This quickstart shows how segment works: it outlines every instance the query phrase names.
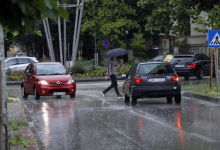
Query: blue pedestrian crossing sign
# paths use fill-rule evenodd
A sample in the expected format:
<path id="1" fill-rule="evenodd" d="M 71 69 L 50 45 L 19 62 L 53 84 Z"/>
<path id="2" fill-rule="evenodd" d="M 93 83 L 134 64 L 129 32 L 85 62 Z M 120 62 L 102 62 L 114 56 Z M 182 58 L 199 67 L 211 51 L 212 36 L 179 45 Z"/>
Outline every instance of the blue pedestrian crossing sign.
<path id="1" fill-rule="evenodd" d="M 209 30 L 208 35 L 208 47 L 220 47 L 220 30 Z"/>

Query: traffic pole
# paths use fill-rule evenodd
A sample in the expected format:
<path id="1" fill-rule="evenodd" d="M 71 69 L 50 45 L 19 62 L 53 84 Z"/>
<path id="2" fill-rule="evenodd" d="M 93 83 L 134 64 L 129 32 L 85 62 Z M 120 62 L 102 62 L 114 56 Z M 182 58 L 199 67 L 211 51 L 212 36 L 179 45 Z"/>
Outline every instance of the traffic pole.
<path id="1" fill-rule="evenodd" d="M 216 48 L 216 72 L 217 86 L 217 92 L 219 92 L 219 81 L 218 68 L 218 48 Z"/>
<path id="2" fill-rule="evenodd" d="M 212 89 L 212 81 L 213 67 L 213 49 L 211 49 L 211 61 L 210 74 L 210 89 Z"/>

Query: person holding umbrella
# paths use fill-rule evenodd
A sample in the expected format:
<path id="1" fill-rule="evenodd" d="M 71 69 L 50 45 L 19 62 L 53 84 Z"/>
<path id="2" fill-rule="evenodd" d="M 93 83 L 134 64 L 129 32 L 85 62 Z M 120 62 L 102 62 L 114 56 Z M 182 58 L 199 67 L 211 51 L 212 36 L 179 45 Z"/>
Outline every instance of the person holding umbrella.
<path id="1" fill-rule="evenodd" d="M 121 66 L 118 64 L 116 64 L 115 60 L 117 56 L 119 56 L 124 55 L 128 53 L 127 50 L 119 48 L 116 48 L 118 49 L 114 49 L 109 51 L 105 54 L 105 57 L 111 57 L 109 61 L 108 62 L 107 71 L 105 79 L 106 80 L 108 79 L 108 75 L 111 79 L 111 85 L 103 91 L 101 92 L 103 96 L 104 97 L 107 92 L 113 88 L 115 88 L 115 92 L 117 93 L 118 98 L 123 98 L 123 97 L 120 93 L 118 89 L 117 78 L 116 79 L 117 75 L 117 69 Z"/>

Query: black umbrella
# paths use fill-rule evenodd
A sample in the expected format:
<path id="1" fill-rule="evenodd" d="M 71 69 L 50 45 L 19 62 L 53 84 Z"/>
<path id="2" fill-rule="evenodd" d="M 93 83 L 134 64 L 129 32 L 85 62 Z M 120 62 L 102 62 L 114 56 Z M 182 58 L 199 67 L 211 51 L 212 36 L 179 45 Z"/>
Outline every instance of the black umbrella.
<path id="1" fill-rule="evenodd" d="M 104 56 L 105 57 L 115 57 L 124 55 L 128 54 L 128 51 L 125 49 L 120 48 L 117 48 L 110 50 L 107 52 L 106 53 Z"/>

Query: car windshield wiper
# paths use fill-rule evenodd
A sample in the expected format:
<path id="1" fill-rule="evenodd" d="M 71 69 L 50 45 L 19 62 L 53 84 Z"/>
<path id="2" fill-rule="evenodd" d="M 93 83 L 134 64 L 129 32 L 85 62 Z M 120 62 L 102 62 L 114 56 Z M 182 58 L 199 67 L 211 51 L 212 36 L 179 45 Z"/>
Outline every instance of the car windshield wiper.
<path id="1" fill-rule="evenodd" d="M 57 73 L 54 73 L 50 74 L 47 75 L 66 75 L 64 74 Z"/>
<path id="2" fill-rule="evenodd" d="M 36 74 L 39 75 L 49 75 L 47 74 Z"/>

